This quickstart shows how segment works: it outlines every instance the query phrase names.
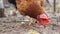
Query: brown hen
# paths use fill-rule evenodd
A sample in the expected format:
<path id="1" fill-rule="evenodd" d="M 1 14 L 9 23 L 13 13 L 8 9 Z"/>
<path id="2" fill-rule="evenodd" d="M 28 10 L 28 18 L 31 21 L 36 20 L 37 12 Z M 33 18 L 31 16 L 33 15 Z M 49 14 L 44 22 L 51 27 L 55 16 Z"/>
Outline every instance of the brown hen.
<path id="1" fill-rule="evenodd" d="M 38 23 L 40 23 L 37 25 L 41 25 L 42 24 L 43 25 L 41 21 L 42 20 L 44 22 L 49 22 L 48 21 L 48 19 L 43 9 L 44 4 L 45 0 L 16 0 L 17 8 L 22 15 L 27 16 L 27 15 L 30 16 L 30 17 L 35 19 L 39 21 Z M 45 23 L 44 23 L 44 27 L 45 27 Z M 37 19 L 37 17 L 38 17 L 38 18 Z M 34 20 L 33 19 L 33 21 L 34 21 Z M 30 22 L 30 24 L 31 24 L 31 23 Z"/>

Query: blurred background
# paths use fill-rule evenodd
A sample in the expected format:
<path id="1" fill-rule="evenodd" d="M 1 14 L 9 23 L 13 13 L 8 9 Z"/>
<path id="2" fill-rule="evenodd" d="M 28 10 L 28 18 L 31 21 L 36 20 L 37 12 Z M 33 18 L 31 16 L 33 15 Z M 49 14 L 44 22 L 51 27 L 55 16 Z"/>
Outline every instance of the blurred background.
<path id="1" fill-rule="evenodd" d="M 49 23 L 46 29 L 45 29 L 42 27 L 38 27 L 38 26 L 33 24 L 33 26 L 29 26 L 25 24 L 29 22 L 30 22 L 31 18 L 29 16 L 25 16 L 25 17 L 20 14 L 14 5 L 8 2 L 8 0 L 0 0 L 0 34 L 31 34 L 32 32 L 31 31 L 35 32 L 33 33 L 42 34 L 60 34 L 60 0 L 46 0 L 44 7 L 44 9 L 49 18 Z M 21 26 L 21 24 L 22 24 L 22 25 Z M 23 25 L 24 24 L 26 25 Z M 30 31 L 30 29 L 31 29 L 31 30 Z M 28 32 L 27 33 L 27 31 L 28 31 Z"/>

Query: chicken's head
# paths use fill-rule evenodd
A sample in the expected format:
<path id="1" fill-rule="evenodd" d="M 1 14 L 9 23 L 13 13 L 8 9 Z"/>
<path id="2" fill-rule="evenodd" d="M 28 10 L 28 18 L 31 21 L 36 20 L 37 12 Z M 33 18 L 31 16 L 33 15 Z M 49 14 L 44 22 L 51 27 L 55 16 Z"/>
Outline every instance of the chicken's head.
<path id="1" fill-rule="evenodd" d="M 48 24 L 49 20 L 46 14 L 42 14 L 37 16 L 38 24 L 39 26 L 43 25 L 44 26 Z"/>

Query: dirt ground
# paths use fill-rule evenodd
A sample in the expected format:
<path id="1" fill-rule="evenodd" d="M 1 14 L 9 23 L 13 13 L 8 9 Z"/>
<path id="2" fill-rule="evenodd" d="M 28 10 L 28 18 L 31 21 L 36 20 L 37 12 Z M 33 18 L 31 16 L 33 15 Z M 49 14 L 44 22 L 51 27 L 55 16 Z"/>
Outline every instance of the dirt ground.
<path id="1" fill-rule="evenodd" d="M 0 34 L 29 34 L 28 31 L 30 29 L 32 29 L 36 31 L 41 34 L 60 34 L 60 19 L 59 14 L 57 17 L 57 13 L 55 16 L 50 14 L 49 20 L 51 21 L 49 22 L 50 24 L 49 23 L 45 29 L 43 27 L 39 27 L 37 24 L 33 24 L 30 26 L 29 27 L 27 23 L 29 23 L 29 21 L 26 21 L 26 23 L 23 19 L 23 17 L 14 17 L 16 16 L 12 17 L 0 18 Z M 24 22 L 25 22 L 25 24 L 21 23 Z M 26 17 L 25 19 L 27 19 Z M 49 16 L 49 15 L 48 14 L 48 16 Z M 21 20 L 21 18 L 22 18 L 22 19 Z"/>

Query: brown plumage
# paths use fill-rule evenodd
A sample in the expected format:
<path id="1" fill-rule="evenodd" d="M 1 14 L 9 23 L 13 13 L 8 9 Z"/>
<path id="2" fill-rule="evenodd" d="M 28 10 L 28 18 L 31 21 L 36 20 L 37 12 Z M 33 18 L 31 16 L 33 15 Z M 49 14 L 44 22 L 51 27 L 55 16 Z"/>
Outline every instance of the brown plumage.
<path id="1" fill-rule="evenodd" d="M 44 13 L 43 8 L 42 8 L 44 5 L 44 0 L 16 0 L 17 8 L 21 14 L 25 16 L 26 15 L 31 16 L 29 17 L 36 18 L 37 16 L 38 15 L 39 15 L 43 13 Z"/>
<path id="2" fill-rule="evenodd" d="M 45 13 L 43 9 L 44 3 L 45 0 L 16 0 L 17 8 L 22 15 L 26 16 L 27 15 L 31 17 L 31 18 L 35 18 L 32 20 L 31 21 L 29 24 L 30 26 L 31 24 L 32 23 L 37 20 L 38 20 L 38 25 L 40 25 L 38 26 L 43 25 L 45 29 L 46 25 L 47 23 L 48 25 L 48 18 Z M 35 19 L 36 19 L 36 20 L 35 21 Z M 45 23 L 42 23 L 43 22 Z"/>

